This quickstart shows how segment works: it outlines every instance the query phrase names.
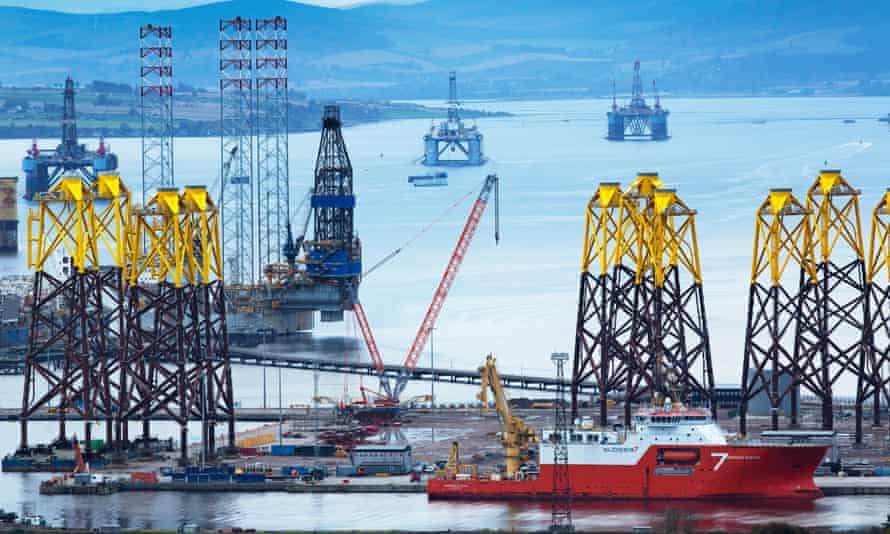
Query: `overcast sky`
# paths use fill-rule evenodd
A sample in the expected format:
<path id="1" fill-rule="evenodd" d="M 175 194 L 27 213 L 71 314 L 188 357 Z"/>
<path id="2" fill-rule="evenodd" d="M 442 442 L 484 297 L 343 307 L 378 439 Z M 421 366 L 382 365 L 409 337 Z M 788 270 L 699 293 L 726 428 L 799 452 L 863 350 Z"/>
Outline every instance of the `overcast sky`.
<path id="1" fill-rule="evenodd" d="M 147 10 L 146 2 L 142 0 L 0 0 L 0 6 L 14 6 L 82 13 L 90 13 L 120 11 Z M 210 3 L 214 0 L 152 0 L 151 5 L 151 10 L 161 10 Z M 302 3 L 335 7 L 344 7 L 364 3 L 370 3 L 382 0 L 301 0 Z"/>

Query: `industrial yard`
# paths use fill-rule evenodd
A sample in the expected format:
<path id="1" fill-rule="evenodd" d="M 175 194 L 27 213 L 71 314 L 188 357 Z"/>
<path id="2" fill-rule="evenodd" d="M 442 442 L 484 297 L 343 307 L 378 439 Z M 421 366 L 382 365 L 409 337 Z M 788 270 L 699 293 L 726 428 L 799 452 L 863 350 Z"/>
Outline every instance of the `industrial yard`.
<path id="1" fill-rule="evenodd" d="M 842 121 L 808 101 L 678 99 L 653 78 L 665 65 L 649 60 L 626 63 L 619 72 L 632 78 L 630 90 L 583 102 L 474 100 L 458 94 L 460 70 L 434 70 L 439 104 L 394 103 L 374 117 L 405 112 L 390 123 L 367 124 L 357 101 L 304 100 L 294 89 L 300 20 L 244 10 L 211 20 L 215 87 L 181 95 L 179 60 L 198 49 L 187 28 L 141 12 L 133 21 L 134 71 L 140 75 L 128 121 L 138 137 L 78 134 L 78 121 L 90 125 L 98 89 L 128 90 L 96 82 L 81 87 L 72 76 L 42 106 L 58 113 L 59 143 L 9 141 L 15 161 L 0 166 L 0 267 L 0 419 L 4 494 L 16 504 L 11 517 L 20 528 L 225 530 L 229 529 L 415 531 L 485 528 L 515 531 L 746 531 L 774 519 L 809 528 L 855 529 L 881 525 L 890 493 L 890 188 L 887 132 L 875 101 L 838 101 Z M 190 137 L 183 120 L 199 121 L 214 137 Z M 294 106 L 314 110 L 314 120 L 295 129 Z M 810 138 L 788 136 L 805 120 Z"/>

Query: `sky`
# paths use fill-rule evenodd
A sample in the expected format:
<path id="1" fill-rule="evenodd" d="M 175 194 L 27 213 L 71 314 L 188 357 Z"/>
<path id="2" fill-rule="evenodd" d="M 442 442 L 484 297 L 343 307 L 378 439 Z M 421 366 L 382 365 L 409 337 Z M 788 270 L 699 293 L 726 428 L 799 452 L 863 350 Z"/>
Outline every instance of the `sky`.
<path id="1" fill-rule="evenodd" d="M 0 0 L 0 6 L 13 6 L 78 13 L 112 12 L 119 11 L 147 11 L 145 0 L 7 0 Z M 158 10 L 173 9 L 196 5 L 211 3 L 214 0 L 153 0 L 151 10 Z M 382 0 L 301 0 L 301 3 L 332 7 L 347 7 L 359 4 L 380 2 Z"/>

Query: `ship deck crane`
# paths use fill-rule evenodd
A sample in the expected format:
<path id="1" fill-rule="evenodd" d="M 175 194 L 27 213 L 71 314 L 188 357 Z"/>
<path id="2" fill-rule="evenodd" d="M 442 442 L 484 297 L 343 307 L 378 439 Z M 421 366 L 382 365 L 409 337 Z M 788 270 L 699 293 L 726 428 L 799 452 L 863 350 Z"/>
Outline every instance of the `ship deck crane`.
<path id="1" fill-rule="evenodd" d="M 353 309 L 372 361 L 381 379 L 381 400 L 390 403 L 397 403 L 407 384 L 409 374 L 416 366 L 424 349 L 449 292 L 455 280 L 488 204 L 490 196 L 494 193 L 495 221 L 495 242 L 499 244 L 499 177 L 493 174 L 487 176 L 467 219 L 447 266 L 403 364 L 403 371 L 393 384 L 383 376 L 384 368 L 383 360 L 362 305 L 358 301 L 354 304 Z"/>
<path id="2" fill-rule="evenodd" d="M 489 410 L 488 391 L 492 391 L 496 411 L 503 427 L 501 439 L 505 454 L 506 476 L 511 479 L 518 473 L 520 464 L 520 450 L 537 440 L 535 429 L 527 425 L 522 418 L 513 415 L 509 402 L 496 367 L 496 359 L 489 353 L 484 364 L 479 369 L 481 380 L 481 388 L 477 397 L 483 404 L 482 410 L 484 414 Z"/>

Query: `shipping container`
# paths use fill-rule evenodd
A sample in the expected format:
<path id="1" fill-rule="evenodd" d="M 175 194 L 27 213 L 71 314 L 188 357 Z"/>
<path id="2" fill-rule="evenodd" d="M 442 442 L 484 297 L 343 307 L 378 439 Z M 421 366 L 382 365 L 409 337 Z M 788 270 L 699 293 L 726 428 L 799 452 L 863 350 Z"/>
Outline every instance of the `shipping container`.
<path id="1" fill-rule="evenodd" d="M 295 453 L 295 445 L 272 445 L 270 449 L 270 454 L 274 456 L 293 456 Z"/>
<path id="2" fill-rule="evenodd" d="M 241 473 L 233 476 L 234 481 L 238 483 L 252 483 L 265 482 L 267 476 L 263 473 Z"/>
<path id="3" fill-rule="evenodd" d="M 152 483 L 157 483 L 159 480 L 157 475 L 153 472 L 131 472 L 131 480 L 135 482 Z"/>

